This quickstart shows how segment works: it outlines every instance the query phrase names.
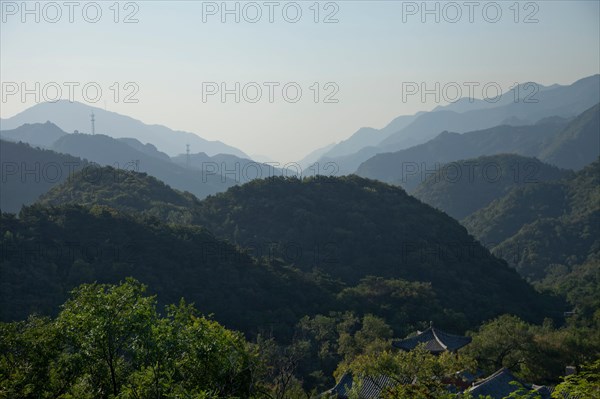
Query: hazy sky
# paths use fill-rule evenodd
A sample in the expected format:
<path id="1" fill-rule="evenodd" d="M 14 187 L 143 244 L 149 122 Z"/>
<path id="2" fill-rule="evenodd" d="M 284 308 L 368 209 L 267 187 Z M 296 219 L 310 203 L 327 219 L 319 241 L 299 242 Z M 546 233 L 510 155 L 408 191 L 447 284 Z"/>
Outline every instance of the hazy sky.
<path id="1" fill-rule="evenodd" d="M 75 101 L 86 102 L 81 86 L 88 84 L 87 99 L 95 99 L 94 82 L 102 89 L 102 96 L 94 105 L 145 121 L 197 133 L 207 139 L 223 141 L 253 155 L 262 154 L 279 161 L 297 160 L 313 149 L 346 138 L 362 126 L 382 127 L 396 116 L 433 108 L 447 102 L 428 94 L 424 103 L 418 94 L 403 99 L 403 86 L 408 82 L 426 83 L 430 87 L 456 82 L 468 93 L 464 82 L 478 82 L 474 97 L 482 98 L 481 85 L 498 82 L 505 90 L 513 84 L 534 81 L 544 84 L 567 84 L 600 71 L 599 1 L 574 1 L 428 2 L 426 8 L 434 12 L 424 15 L 422 2 L 379 1 L 293 2 L 229 2 L 224 6 L 235 13 L 223 14 L 223 2 L 171 1 L 101 2 L 75 2 L 72 10 L 62 0 L 52 4 L 27 2 L 31 15 L 23 12 L 22 2 L 1 1 L 2 17 L 0 28 L 0 76 L 4 89 L 7 82 L 25 82 L 30 88 L 47 86 L 47 93 L 40 91 L 38 100 L 53 99 L 56 85 L 62 88 L 64 99 L 68 96 L 67 82 L 79 83 L 72 93 Z M 24 103 L 18 94 L 2 98 L 0 117 L 7 118 L 36 103 L 34 95 L 28 95 Z M 208 89 L 220 89 L 223 82 L 230 91 L 223 103 L 220 93 L 208 96 Z M 239 82 L 239 103 L 235 103 L 236 82 Z M 294 103 L 298 86 L 303 95 Z M 138 103 L 124 102 L 127 94 Z M 257 86 L 263 93 L 257 101 Z M 137 22 L 124 24 L 126 17 Z"/>

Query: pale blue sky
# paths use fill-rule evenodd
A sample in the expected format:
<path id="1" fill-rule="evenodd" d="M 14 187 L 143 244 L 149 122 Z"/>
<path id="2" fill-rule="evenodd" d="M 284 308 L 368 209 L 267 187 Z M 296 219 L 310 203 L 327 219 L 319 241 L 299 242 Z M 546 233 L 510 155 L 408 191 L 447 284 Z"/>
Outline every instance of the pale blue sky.
<path id="1" fill-rule="evenodd" d="M 438 105 L 430 95 L 424 104 L 417 95 L 402 102 L 402 82 L 459 82 L 496 82 L 506 89 L 515 82 L 535 81 L 544 84 L 567 84 L 600 71 L 599 1 L 565 1 L 519 2 L 519 23 L 514 23 L 513 1 L 498 2 L 503 13 L 498 23 L 487 22 L 482 14 L 483 1 L 475 10 L 473 23 L 468 22 L 467 7 L 461 6 L 463 14 L 459 23 L 435 22 L 430 14 L 424 24 L 419 14 L 410 16 L 403 22 L 403 12 L 411 2 L 375 1 L 338 1 L 337 24 L 313 23 L 312 1 L 299 2 L 303 15 L 297 24 L 287 23 L 282 16 L 283 1 L 275 10 L 275 23 L 268 23 L 268 7 L 262 6 L 263 16 L 258 23 L 234 22 L 232 16 L 223 24 L 219 15 L 207 17 L 207 23 L 202 23 L 202 11 L 210 2 L 137 1 L 137 24 L 114 23 L 111 2 L 100 2 L 103 14 L 98 23 L 88 23 L 82 18 L 81 7 L 75 10 L 75 23 L 69 23 L 66 7 L 59 23 L 35 22 L 32 15 L 23 24 L 20 11 L 15 15 L 4 14 L 0 29 L 0 77 L 3 82 L 59 82 L 97 82 L 103 90 L 102 100 L 95 104 L 131 116 L 143 121 L 195 132 L 208 139 L 219 140 L 238 147 L 249 154 L 263 154 L 280 161 L 297 160 L 313 149 L 345 138 L 362 126 L 382 127 L 396 116 L 431 109 Z M 267 88 L 258 103 L 234 102 L 231 95 L 225 104 L 216 96 L 202 102 L 202 82 L 242 82 L 299 82 L 304 96 L 296 103 L 287 103 L 276 88 L 274 103 L 267 102 Z M 138 104 L 114 102 L 109 88 L 113 82 L 125 83 L 131 81 L 139 85 Z M 336 82 L 338 103 L 315 103 L 310 87 L 313 82 Z M 9 117 L 36 103 L 31 95 L 25 103 L 16 95 L 1 104 L 1 117 Z M 533 11 L 539 23 L 522 23 L 525 16 Z M 134 8 L 123 10 L 126 2 L 121 2 L 120 19 Z M 75 100 L 84 101 L 81 91 L 75 90 Z M 327 2 L 320 2 L 321 18 L 327 13 L 323 8 Z"/>

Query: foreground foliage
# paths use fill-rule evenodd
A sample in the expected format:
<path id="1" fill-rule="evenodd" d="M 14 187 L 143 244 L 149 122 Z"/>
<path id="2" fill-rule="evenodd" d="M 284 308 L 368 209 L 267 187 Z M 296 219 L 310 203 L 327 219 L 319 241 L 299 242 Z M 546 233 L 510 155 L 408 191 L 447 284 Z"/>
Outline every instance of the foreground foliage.
<path id="1" fill-rule="evenodd" d="M 248 345 L 241 334 L 226 329 L 214 321 L 198 315 L 194 307 L 183 302 L 168 307 L 164 316 L 157 314 L 155 297 L 144 296 L 145 287 L 133 279 L 117 286 L 97 284 L 83 285 L 75 290 L 56 319 L 43 318 L 32 316 L 26 321 L 1 325 L 0 398 L 39 398 L 48 397 L 71 398 L 165 398 L 248 397 L 258 390 L 254 377 L 258 370 L 257 355 Z"/>

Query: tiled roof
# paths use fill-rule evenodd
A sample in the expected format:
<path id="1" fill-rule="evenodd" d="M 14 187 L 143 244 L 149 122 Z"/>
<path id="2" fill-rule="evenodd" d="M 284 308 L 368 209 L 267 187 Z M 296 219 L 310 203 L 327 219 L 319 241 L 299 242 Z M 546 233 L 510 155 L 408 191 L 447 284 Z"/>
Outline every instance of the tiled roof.
<path id="1" fill-rule="evenodd" d="M 466 390 L 466 392 L 471 393 L 474 397 L 485 396 L 489 396 L 493 399 L 503 399 L 519 388 L 519 384 L 523 385 L 507 368 L 502 368 L 472 387 Z M 550 399 L 550 390 L 543 386 L 524 386 L 528 389 L 533 389 L 540 395 L 542 399 Z M 517 385 L 514 384 L 516 381 Z"/>
<path id="2" fill-rule="evenodd" d="M 455 351 L 465 346 L 471 342 L 471 337 L 449 334 L 433 327 L 431 327 L 414 337 L 408 338 L 402 340 L 394 341 L 392 345 L 397 348 L 408 351 L 413 349 L 418 345 L 424 343 L 427 350 L 433 353 L 438 353 L 446 351 Z"/>
<path id="3" fill-rule="evenodd" d="M 398 382 L 388 376 L 381 375 L 376 377 L 367 376 L 362 378 L 360 387 L 359 396 L 362 399 L 375 399 L 379 398 L 384 390 L 392 387 L 398 384 Z M 345 373 L 335 387 L 325 392 L 323 395 L 334 395 L 341 399 L 347 398 L 349 392 L 353 386 L 353 378 L 351 373 Z"/>

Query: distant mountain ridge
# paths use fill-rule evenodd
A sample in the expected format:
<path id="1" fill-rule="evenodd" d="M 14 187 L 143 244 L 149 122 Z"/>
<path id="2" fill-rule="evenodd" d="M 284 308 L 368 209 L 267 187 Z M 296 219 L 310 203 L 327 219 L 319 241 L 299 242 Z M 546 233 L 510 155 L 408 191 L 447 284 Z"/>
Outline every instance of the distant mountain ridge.
<path id="1" fill-rule="evenodd" d="M 432 112 L 423 112 L 412 116 L 400 117 L 401 124 L 395 125 L 396 131 L 386 131 L 382 140 L 378 142 L 379 134 L 373 134 L 369 141 L 362 140 L 364 146 L 351 154 L 346 153 L 338 154 L 332 152 L 324 154 L 323 158 L 330 162 L 336 162 L 343 173 L 354 173 L 360 164 L 377 154 L 394 152 L 424 143 L 445 131 L 451 131 L 461 133 L 491 128 L 495 126 L 506 124 L 513 126 L 530 125 L 549 117 L 559 116 L 568 119 L 581 113 L 600 102 L 600 75 L 594 75 L 579 80 L 567 86 L 553 85 L 546 87 L 533 83 L 538 91 L 530 98 L 531 90 L 520 90 L 518 94 L 511 92 L 505 93 L 496 104 L 481 100 L 460 99 L 455 103 L 436 107 Z M 352 137 L 339 144 L 344 146 L 346 141 L 353 141 Z M 522 101 L 528 96 L 527 102 Z M 486 154 L 472 154 L 477 156 Z"/>
<path id="2" fill-rule="evenodd" d="M 46 121 L 45 123 L 36 123 L 30 124 L 28 123 L 11 130 L 0 130 L 0 139 L 7 140 L 13 142 L 17 142 L 21 141 L 29 144 L 33 146 L 38 146 L 44 148 L 51 148 L 54 142 L 66 134 L 68 134 L 50 121 Z"/>
<path id="3" fill-rule="evenodd" d="M 444 110 L 424 114 L 410 125 L 385 139 L 379 146 L 395 150 L 402 149 L 402 142 L 408 138 L 416 138 L 422 142 L 434 137 L 440 132 L 446 130 L 461 133 L 488 128 L 499 125 L 509 118 L 518 118 L 524 124 L 533 124 L 543 118 L 551 116 L 570 117 L 577 115 L 600 102 L 600 75 L 595 75 L 578 80 L 569 86 L 560 86 L 545 90 L 540 90 L 526 102 L 521 98 L 516 102 L 511 93 L 505 93 L 508 102 L 496 107 L 470 110 L 461 113 Z M 535 87 L 541 86 L 534 83 Z"/>
<path id="4" fill-rule="evenodd" d="M 439 166 L 451 162 L 501 153 L 510 153 L 533 157 L 562 168 L 581 167 L 594 161 L 600 154 L 600 105 L 596 104 L 573 119 L 566 119 L 558 117 L 544 118 L 534 125 L 520 126 L 511 126 L 505 125 L 461 134 L 457 133 L 444 132 L 426 143 L 403 150 L 375 155 L 360 166 L 357 171 L 358 175 L 400 185 L 411 192 L 425 180 L 425 175 L 434 173 Z"/>
<path id="5" fill-rule="evenodd" d="M 256 178 L 265 178 L 271 176 L 295 176 L 298 170 L 285 170 L 229 154 L 218 154 L 210 157 L 204 153 L 190 155 L 189 166 L 186 154 L 171 158 L 151 144 L 144 144 L 133 138 L 123 138 L 117 139 L 101 134 L 92 135 L 80 133 L 67 134 L 51 122 L 40 124 L 27 124 L 13 130 L 0 131 L 0 137 L 12 140 L 3 142 L 2 161 L 15 163 L 15 176 L 10 177 L 18 186 L 8 185 L 1 183 L 2 188 L 13 187 L 3 191 L 2 201 L 5 211 L 17 212 L 22 205 L 29 205 L 53 186 L 63 181 L 65 176 L 58 180 L 40 183 L 31 178 L 15 180 L 21 173 L 21 163 L 25 162 L 27 168 L 42 168 L 50 162 L 59 163 L 66 159 L 77 160 L 79 165 L 86 165 L 90 162 L 103 166 L 111 166 L 120 171 L 126 170 L 144 172 L 163 181 L 178 190 L 190 192 L 199 198 L 222 191 L 236 184 L 240 184 Z M 45 152 L 32 146 L 39 146 L 53 150 Z M 28 142 L 32 147 L 24 144 L 19 146 L 14 141 Z M 53 143 L 49 140 L 54 138 L 58 138 Z M 21 157 L 15 158 L 16 153 Z"/>
<path id="6" fill-rule="evenodd" d="M 77 130 L 81 132 L 90 132 L 90 114 L 94 112 L 96 121 L 96 132 L 115 138 L 132 137 L 143 143 L 150 143 L 171 156 L 177 155 L 185 152 L 186 144 L 190 144 L 192 150 L 197 152 L 202 151 L 210 155 L 221 153 L 228 153 L 245 158 L 249 158 L 243 151 L 218 141 L 212 141 L 206 140 L 193 133 L 173 130 L 161 125 L 149 125 L 128 116 L 109 111 L 77 102 L 70 102 L 66 100 L 61 100 L 54 103 L 41 103 L 33 106 L 12 117 L 0 120 L 0 130 L 7 130 L 14 129 L 26 123 L 43 123 L 49 120 L 65 131 L 71 133 Z"/>
<path id="7" fill-rule="evenodd" d="M 400 185 L 409 191 L 413 191 L 417 186 L 425 181 L 427 174 L 435 173 L 442 165 L 460 160 L 476 158 L 480 156 L 489 156 L 501 153 L 513 153 L 525 156 L 533 156 L 537 155 L 543 142 L 550 136 L 558 133 L 567 126 L 567 122 L 563 119 L 527 126 L 513 126 L 503 125 L 483 130 L 464 133 L 443 132 L 433 139 L 426 143 L 396 152 L 378 154 L 361 164 L 356 173 L 361 176 Z"/>

